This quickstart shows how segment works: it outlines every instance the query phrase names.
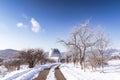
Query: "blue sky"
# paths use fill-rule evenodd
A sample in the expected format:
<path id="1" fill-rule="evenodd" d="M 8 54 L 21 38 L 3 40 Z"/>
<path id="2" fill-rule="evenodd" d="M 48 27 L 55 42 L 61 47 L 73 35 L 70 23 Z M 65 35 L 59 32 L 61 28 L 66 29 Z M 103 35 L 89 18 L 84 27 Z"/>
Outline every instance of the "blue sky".
<path id="1" fill-rule="evenodd" d="M 6 48 L 18 49 L 18 50 L 26 48 L 42 48 L 46 51 L 49 51 L 51 47 L 52 48 L 57 48 L 61 50 L 59 51 L 64 51 L 66 50 L 64 46 L 59 43 L 56 42 L 59 38 L 63 39 L 67 39 L 70 31 L 72 27 L 80 24 L 85 22 L 87 19 L 91 19 L 91 21 L 90 25 L 94 27 L 98 26 L 99 25 L 103 27 L 109 36 L 111 40 L 112 46 L 114 48 L 120 48 L 120 30 L 120 4 L 119 0 L 0 0 L 0 49 L 8 49 Z"/>

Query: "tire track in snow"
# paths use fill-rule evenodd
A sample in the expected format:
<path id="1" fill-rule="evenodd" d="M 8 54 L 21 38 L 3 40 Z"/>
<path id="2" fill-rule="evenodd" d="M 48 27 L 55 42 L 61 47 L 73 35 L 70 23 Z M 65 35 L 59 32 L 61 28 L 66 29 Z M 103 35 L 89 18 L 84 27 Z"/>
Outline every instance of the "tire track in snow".
<path id="1" fill-rule="evenodd" d="M 46 80 L 57 80 L 55 76 L 55 68 L 59 66 L 57 65 L 56 65 L 52 67 L 51 68 L 47 76 Z"/>
<path id="2" fill-rule="evenodd" d="M 34 69 L 30 71 L 23 75 L 22 75 L 19 77 L 13 80 L 32 80 L 36 74 L 37 74 L 41 71 L 47 68 L 50 68 L 53 64 L 49 65 L 44 65 L 37 68 L 32 68 Z"/>
<path id="3" fill-rule="evenodd" d="M 19 76 L 24 74 L 30 71 L 30 69 L 28 70 L 26 70 L 12 75 L 7 77 L 7 76 L 6 74 L 5 78 L 1 79 L 4 80 L 13 80 L 15 78 L 19 77 Z"/>
<path id="4" fill-rule="evenodd" d="M 56 69 L 55 67 L 55 75 L 57 80 L 66 80 L 64 76 L 60 70 L 59 66 L 61 65 L 59 65 Z"/>
<path id="5" fill-rule="evenodd" d="M 48 69 L 45 69 L 39 72 L 38 76 L 32 80 L 46 80 L 46 78 L 50 70 L 50 68 L 46 68 Z"/>
<path id="6" fill-rule="evenodd" d="M 32 80 L 34 76 L 42 70 L 47 68 L 51 68 L 49 67 L 53 65 L 54 64 L 49 64 L 41 66 L 35 68 L 29 69 L 22 71 L 18 71 L 11 73 L 13 74 L 10 73 L 8 74 L 3 78 L 0 80 Z"/>

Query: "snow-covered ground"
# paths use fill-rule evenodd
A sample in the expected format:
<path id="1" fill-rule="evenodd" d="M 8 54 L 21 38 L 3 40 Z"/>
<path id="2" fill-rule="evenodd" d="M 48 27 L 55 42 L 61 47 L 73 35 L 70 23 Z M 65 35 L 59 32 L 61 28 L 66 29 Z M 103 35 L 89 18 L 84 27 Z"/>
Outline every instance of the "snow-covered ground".
<path id="1" fill-rule="evenodd" d="M 48 76 L 47 74 L 47 76 L 46 80 L 56 80 L 55 73 L 55 69 L 58 65 L 54 66 L 50 69 Z"/>
<path id="2" fill-rule="evenodd" d="M 84 71 L 80 69 L 80 66 L 76 67 L 73 67 L 75 66 L 71 63 L 72 64 L 61 64 L 60 69 L 64 76 L 67 80 L 120 80 L 120 60 L 112 60 L 107 63 L 110 64 L 104 67 L 104 71 L 102 74 L 101 70 L 97 69 L 99 70 L 94 71 L 87 69 L 85 73 Z M 50 68 L 51 65 L 55 65 L 53 64 L 48 64 L 40 66 L 33 68 L 24 69 L 17 71 L 16 71 L 9 73 L 3 75 L 5 76 L 1 76 L 0 79 L 1 80 L 30 80 L 34 79 L 38 75 L 40 71 L 46 69 L 46 68 Z M 54 72 L 55 72 L 55 67 L 57 66 L 53 66 L 50 70 L 47 76 L 47 80 L 56 80 Z"/>
<path id="3" fill-rule="evenodd" d="M 108 62 L 109 65 L 104 68 L 104 73 L 100 73 L 102 72 L 99 70 L 98 70 L 94 72 L 90 70 L 86 70 L 86 72 L 84 72 L 84 71 L 79 68 L 81 67 L 77 67 L 77 68 L 72 65 L 74 64 L 62 64 L 60 68 L 60 69 L 67 80 L 120 80 L 120 60 L 113 60 Z"/>
<path id="4" fill-rule="evenodd" d="M 0 77 L 0 80 L 31 80 L 36 77 L 37 74 L 42 70 L 47 69 L 45 68 L 50 68 L 51 65 L 54 65 L 52 64 L 45 64 L 47 65 L 43 65 L 38 67 L 26 69 L 15 71 L 7 74 Z"/>

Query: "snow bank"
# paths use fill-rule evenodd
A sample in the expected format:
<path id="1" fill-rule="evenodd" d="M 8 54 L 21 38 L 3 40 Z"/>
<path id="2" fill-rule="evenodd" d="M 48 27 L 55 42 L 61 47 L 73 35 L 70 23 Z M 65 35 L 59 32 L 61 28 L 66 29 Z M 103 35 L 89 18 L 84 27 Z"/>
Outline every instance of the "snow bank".
<path id="1" fill-rule="evenodd" d="M 45 68 L 50 68 L 51 65 L 54 65 L 52 64 L 47 64 L 45 65 L 33 68 L 31 68 L 24 70 L 15 71 L 8 74 L 3 78 L 0 79 L 1 80 L 32 80 L 36 74 L 37 74 L 42 70 L 47 69 Z"/>

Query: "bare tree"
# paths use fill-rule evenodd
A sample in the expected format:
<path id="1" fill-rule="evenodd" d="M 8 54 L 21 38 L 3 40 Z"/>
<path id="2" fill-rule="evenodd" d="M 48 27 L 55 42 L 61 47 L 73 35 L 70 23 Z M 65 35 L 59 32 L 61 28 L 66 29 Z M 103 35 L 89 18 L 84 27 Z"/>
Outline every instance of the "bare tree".
<path id="1" fill-rule="evenodd" d="M 79 62 L 78 59 L 79 61 L 79 57 L 78 54 L 73 54 L 73 60 L 74 66 L 78 67 L 76 66 L 78 66 L 78 62 Z"/>
<path id="2" fill-rule="evenodd" d="M 19 60 L 20 59 L 29 64 L 29 68 L 33 68 L 38 62 L 43 60 L 45 57 L 42 49 L 28 49 L 21 51 L 19 56 Z"/>
<path id="3" fill-rule="evenodd" d="M 1 66 L 4 59 L 0 58 L 0 64 Z"/>
<path id="4" fill-rule="evenodd" d="M 90 67 L 91 65 L 92 69 L 92 70 L 96 70 L 96 68 L 100 68 L 101 64 L 102 64 L 101 61 L 101 57 L 99 53 L 98 54 L 98 50 L 97 52 L 94 48 L 93 50 L 91 50 L 87 57 L 88 57 L 88 63 Z"/>
<path id="5" fill-rule="evenodd" d="M 6 61 L 8 62 L 4 62 L 3 64 L 5 67 L 6 69 L 7 67 L 7 71 L 11 71 L 15 70 L 15 65 L 14 67 L 12 63 L 11 65 L 11 61 Z"/>
<path id="6" fill-rule="evenodd" d="M 68 64 L 71 60 L 71 55 L 67 55 L 65 59 L 65 60 Z"/>
<path id="7" fill-rule="evenodd" d="M 104 63 L 105 51 L 107 50 L 109 43 L 109 38 L 108 40 L 106 36 L 105 38 L 105 35 L 103 31 L 103 30 L 100 29 L 98 32 L 97 36 L 96 37 L 97 41 L 96 46 L 96 48 L 101 56 L 101 63 L 102 73 L 103 71 Z"/>
<path id="8" fill-rule="evenodd" d="M 84 66 L 85 68 L 85 54 L 87 49 L 91 46 L 95 44 L 94 39 L 93 41 L 94 34 L 90 28 L 89 27 L 89 21 L 87 21 L 87 22 L 83 24 L 78 27 L 72 29 L 71 36 L 69 40 L 68 41 L 62 40 L 58 41 L 61 42 L 62 42 L 69 48 L 70 48 L 75 51 L 74 54 L 80 53 L 79 54 L 79 56 L 78 54 L 79 58 L 81 67 L 82 70 L 84 68 L 85 70 Z"/>
<path id="9" fill-rule="evenodd" d="M 0 58 L 0 62 L 3 62 L 4 59 Z"/>
<path id="10" fill-rule="evenodd" d="M 16 70 L 20 70 L 20 66 L 22 63 L 22 61 L 20 60 L 15 60 L 10 63 L 13 64 L 13 66 L 14 66 L 18 69 Z"/>

